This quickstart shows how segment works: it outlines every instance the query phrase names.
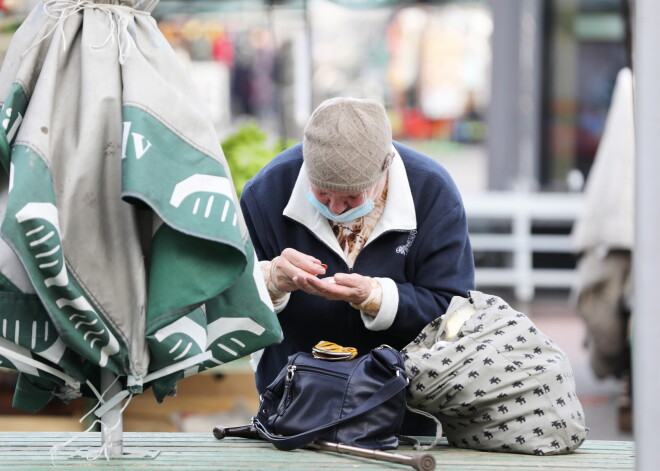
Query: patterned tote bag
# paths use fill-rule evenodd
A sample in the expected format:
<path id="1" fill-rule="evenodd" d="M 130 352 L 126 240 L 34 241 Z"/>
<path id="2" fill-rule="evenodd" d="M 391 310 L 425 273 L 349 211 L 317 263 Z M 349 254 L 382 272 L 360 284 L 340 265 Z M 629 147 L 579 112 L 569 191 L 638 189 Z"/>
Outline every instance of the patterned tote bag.
<path id="1" fill-rule="evenodd" d="M 436 444 L 443 428 L 450 445 L 463 448 L 542 455 L 569 453 L 581 445 L 588 435 L 583 410 L 577 395 L 571 366 L 565 353 L 550 339 L 540 331 L 525 314 L 515 311 L 501 298 L 472 290 L 467 298 L 454 297 L 446 314 L 427 325 L 412 343 L 403 348 L 406 370 L 410 379 L 407 397 L 408 408 L 432 417 L 438 424 L 438 436 L 431 446 Z"/>

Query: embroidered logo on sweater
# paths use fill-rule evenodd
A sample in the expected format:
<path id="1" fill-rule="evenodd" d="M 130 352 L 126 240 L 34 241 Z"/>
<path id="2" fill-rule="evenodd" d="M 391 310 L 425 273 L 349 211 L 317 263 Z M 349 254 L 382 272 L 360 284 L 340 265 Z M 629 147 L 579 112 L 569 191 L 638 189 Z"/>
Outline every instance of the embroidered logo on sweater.
<path id="1" fill-rule="evenodd" d="M 417 231 L 416 230 L 412 230 L 409 234 L 407 239 L 406 244 L 397 247 L 395 252 L 404 256 L 408 254 L 409 250 L 413 243 L 416 236 Z"/>

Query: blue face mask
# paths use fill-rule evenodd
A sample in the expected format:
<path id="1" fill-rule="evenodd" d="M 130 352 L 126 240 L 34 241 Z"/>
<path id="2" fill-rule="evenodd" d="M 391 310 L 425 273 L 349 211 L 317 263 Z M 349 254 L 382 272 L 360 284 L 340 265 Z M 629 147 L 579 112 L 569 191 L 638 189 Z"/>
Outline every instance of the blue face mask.
<path id="1" fill-rule="evenodd" d="M 340 214 L 336 214 L 331 211 L 328 206 L 323 204 L 317 200 L 312 191 L 310 190 L 306 196 L 308 201 L 325 217 L 330 220 L 340 223 L 344 223 L 352 221 L 367 214 L 372 211 L 375 206 L 374 202 L 370 197 L 366 199 L 364 203 L 359 206 L 355 207 Z"/>

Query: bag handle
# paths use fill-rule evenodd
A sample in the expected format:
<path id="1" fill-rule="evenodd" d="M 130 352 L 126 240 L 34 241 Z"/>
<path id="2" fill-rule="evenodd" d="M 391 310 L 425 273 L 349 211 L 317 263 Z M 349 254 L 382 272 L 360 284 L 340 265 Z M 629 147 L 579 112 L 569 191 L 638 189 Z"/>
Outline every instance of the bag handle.
<path id="1" fill-rule="evenodd" d="M 348 415 L 344 417 L 302 433 L 290 436 L 286 436 L 274 435 L 267 431 L 264 425 L 258 420 L 256 416 L 253 419 L 253 424 L 260 434 L 262 435 L 279 450 L 288 451 L 300 448 L 314 441 L 316 437 L 322 431 L 350 420 L 363 414 L 371 410 L 390 399 L 399 392 L 407 387 L 408 383 L 408 379 L 397 369 L 397 374 L 383 385 L 380 389 L 376 391 L 365 401 Z"/>

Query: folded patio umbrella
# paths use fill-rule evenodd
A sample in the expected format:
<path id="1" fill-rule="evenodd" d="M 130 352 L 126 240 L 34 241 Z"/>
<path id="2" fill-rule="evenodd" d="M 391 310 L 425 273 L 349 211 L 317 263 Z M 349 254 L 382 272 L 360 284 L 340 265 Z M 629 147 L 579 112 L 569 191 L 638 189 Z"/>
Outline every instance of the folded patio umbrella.
<path id="1" fill-rule="evenodd" d="M 183 377 L 248 354 L 281 340 L 281 331 L 256 264 L 255 255 L 240 212 L 233 183 L 212 122 L 186 73 L 150 15 L 159 0 L 49 0 L 37 5 L 15 34 L 0 72 L 0 220 L 0 365 L 20 371 L 13 405 L 36 412 L 55 396 L 65 399 L 99 393 L 99 373 L 104 367 L 120 377 L 125 394 L 138 394 L 151 385 L 158 401 L 175 391 L 176 382 Z"/>

